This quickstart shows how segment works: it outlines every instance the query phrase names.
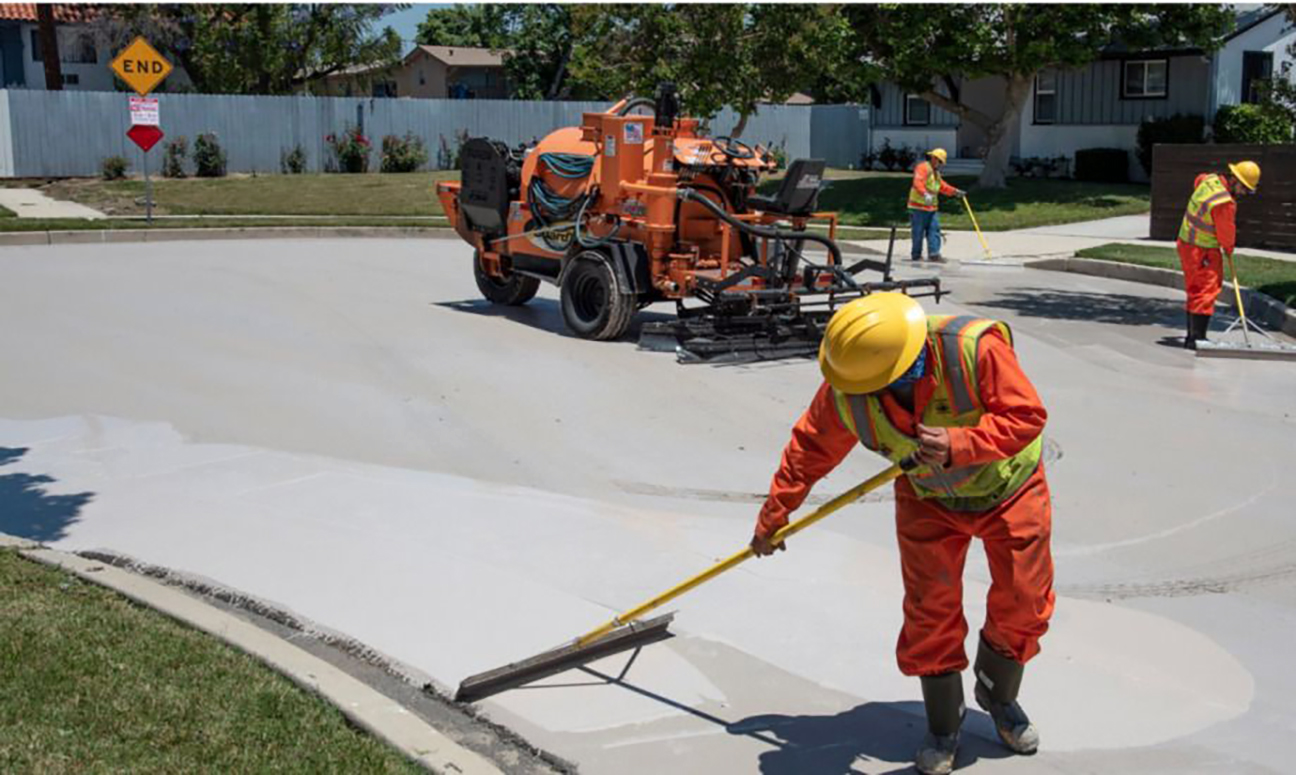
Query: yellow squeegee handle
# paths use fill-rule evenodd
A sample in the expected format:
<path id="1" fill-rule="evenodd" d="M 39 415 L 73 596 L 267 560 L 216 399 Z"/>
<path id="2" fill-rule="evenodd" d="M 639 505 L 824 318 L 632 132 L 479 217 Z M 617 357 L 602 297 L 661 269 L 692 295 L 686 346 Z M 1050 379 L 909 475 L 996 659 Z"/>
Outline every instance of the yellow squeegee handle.
<path id="1" fill-rule="evenodd" d="M 635 607 L 624 612 L 576 640 L 574 644 L 582 648 L 601 638 L 612 631 L 641 617 L 648 612 L 672 600 L 754 556 L 753 549 L 749 546 L 700 573 Z M 811 513 L 781 528 L 771 538 L 771 544 L 776 545 L 858 499 L 873 490 L 895 479 L 918 464 L 910 458 L 906 458 L 829 501 Z"/>
<path id="2" fill-rule="evenodd" d="M 983 249 L 985 255 L 987 259 L 991 259 L 991 252 L 980 228 L 977 220 L 970 206 L 969 198 L 966 196 L 961 197 Z"/>
<path id="3" fill-rule="evenodd" d="M 1231 278 L 1237 307 L 1242 325 L 1242 329 L 1244 341 L 1249 345 L 1248 322 L 1246 318 L 1244 305 L 1240 292 L 1240 286 L 1238 281 L 1233 256 L 1231 252 L 1226 254 L 1228 260 Z"/>

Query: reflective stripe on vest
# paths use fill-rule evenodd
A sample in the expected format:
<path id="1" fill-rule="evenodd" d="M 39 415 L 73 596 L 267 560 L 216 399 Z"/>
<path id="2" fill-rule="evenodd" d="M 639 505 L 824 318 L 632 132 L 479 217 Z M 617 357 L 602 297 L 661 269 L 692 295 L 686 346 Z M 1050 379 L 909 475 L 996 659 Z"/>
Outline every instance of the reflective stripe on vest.
<path id="1" fill-rule="evenodd" d="M 1205 179 L 1194 191 L 1186 207 L 1185 213 L 1178 236 L 1181 241 L 1203 248 L 1215 248 L 1219 247 L 1213 215 L 1213 209 L 1218 205 L 1234 201 L 1222 177 L 1218 175 L 1212 175 Z"/>
<path id="2" fill-rule="evenodd" d="M 1011 345 L 1011 331 L 1004 323 L 970 316 L 930 316 L 928 320 L 928 346 L 931 353 L 936 386 L 930 401 L 924 409 L 922 422 L 933 427 L 967 427 L 977 424 L 983 411 L 977 386 L 976 363 L 980 337 L 997 328 Z M 907 475 L 919 498 L 935 498 L 948 508 L 957 511 L 981 511 L 992 507 L 1013 494 L 1038 466 L 1043 441 L 1038 437 L 1020 453 L 1007 459 L 952 468 L 920 467 Z M 917 440 L 900 432 L 888 419 L 877 394 L 849 395 L 834 391 L 839 417 L 865 447 L 896 461 L 918 449 Z"/>
<path id="3" fill-rule="evenodd" d="M 919 162 L 919 166 L 915 168 L 915 174 L 922 165 L 927 165 L 928 173 L 925 183 L 926 193 L 938 196 L 941 188 L 941 179 L 938 171 L 928 162 Z M 909 192 L 908 207 L 919 209 L 935 209 L 936 205 L 927 203 L 924 195 L 919 193 L 910 182 Z"/>

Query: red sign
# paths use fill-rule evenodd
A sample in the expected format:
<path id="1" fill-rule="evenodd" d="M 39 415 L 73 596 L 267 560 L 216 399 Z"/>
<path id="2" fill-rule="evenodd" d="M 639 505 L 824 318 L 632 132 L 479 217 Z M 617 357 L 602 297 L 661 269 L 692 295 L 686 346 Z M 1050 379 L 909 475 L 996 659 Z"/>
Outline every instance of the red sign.
<path id="1" fill-rule="evenodd" d="M 126 134 L 133 141 L 146 153 L 163 138 L 164 134 L 158 126 L 152 125 L 137 124 L 130 127 Z"/>

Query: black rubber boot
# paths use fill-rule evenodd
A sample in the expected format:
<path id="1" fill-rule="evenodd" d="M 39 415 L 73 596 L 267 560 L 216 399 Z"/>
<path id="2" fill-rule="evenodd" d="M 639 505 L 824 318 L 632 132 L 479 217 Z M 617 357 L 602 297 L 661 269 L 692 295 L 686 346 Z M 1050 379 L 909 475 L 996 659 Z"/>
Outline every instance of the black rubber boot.
<path id="1" fill-rule="evenodd" d="M 934 676 L 925 676 L 921 678 L 924 702 L 928 724 L 928 731 L 915 757 L 916 770 L 923 775 L 947 775 L 953 771 L 959 738 L 959 732 L 965 713 L 964 693 L 961 672 L 952 672 Z"/>
<path id="2" fill-rule="evenodd" d="M 974 696 L 978 705 L 991 716 L 1001 740 L 1008 748 L 1016 753 L 1026 755 L 1034 754 L 1038 750 L 1039 738 L 1037 731 L 1017 701 L 1017 697 L 1024 671 L 1024 665 L 997 653 L 987 643 L 982 637 L 980 643 L 974 668 L 976 679 Z"/>
<path id="3" fill-rule="evenodd" d="M 1192 314 L 1193 324 L 1192 336 L 1194 340 L 1194 350 L 1196 341 L 1206 341 L 1212 316 L 1208 314 L 1204 315 L 1200 314 Z"/>
<path id="4" fill-rule="evenodd" d="M 1185 349 L 1195 350 L 1197 337 L 1195 332 L 1196 328 L 1195 318 L 1198 316 L 1186 311 L 1186 333 L 1183 345 Z"/>

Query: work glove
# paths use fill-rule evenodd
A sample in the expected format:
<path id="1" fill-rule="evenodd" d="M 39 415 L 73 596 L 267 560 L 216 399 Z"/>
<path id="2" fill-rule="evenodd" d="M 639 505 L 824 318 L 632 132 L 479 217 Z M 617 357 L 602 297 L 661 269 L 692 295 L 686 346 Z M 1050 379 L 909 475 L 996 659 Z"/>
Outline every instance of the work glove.
<path id="1" fill-rule="evenodd" d="M 954 195 L 958 198 L 962 199 L 966 199 L 967 195 L 967 192 L 961 189 L 956 189 Z"/>
<path id="2" fill-rule="evenodd" d="M 936 196 L 932 194 L 928 193 L 924 195 L 924 203 L 928 205 L 934 204 L 936 201 Z"/>

